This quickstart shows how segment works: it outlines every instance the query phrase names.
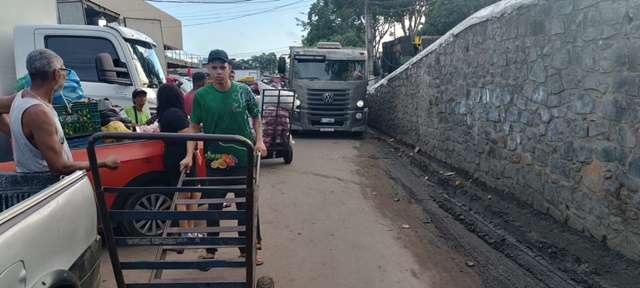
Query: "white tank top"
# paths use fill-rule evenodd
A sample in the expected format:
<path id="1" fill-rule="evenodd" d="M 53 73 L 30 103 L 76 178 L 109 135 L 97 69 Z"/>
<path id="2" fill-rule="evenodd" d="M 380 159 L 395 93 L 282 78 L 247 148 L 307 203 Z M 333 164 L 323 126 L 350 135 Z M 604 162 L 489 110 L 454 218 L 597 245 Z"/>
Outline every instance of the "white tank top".
<path id="1" fill-rule="evenodd" d="M 34 147 L 24 135 L 22 127 L 22 115 L 26 109 L 34 105 L 46 105 L 36 99 L 22 97 L 22 90 L 16 96 L 12 104 L 10 112 L 10 124 L 11 134 L 13 141 L 13 154 L 17 172 L 26 173 L 48 172 L 49 168 L 40 151 Z M 47 106 L 47 110 L 54 121 L 56 126 L 56 133 L 62 148 L 63 157 L 68 161 L 72 161 L 72 156 L 57 114 L 53 109 Z"/>

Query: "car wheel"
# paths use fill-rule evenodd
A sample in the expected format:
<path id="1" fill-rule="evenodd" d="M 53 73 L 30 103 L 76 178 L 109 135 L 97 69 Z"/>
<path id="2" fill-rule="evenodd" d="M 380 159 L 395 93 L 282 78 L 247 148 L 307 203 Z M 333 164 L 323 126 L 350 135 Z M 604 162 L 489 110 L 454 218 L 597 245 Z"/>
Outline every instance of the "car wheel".
<path id="1" fill-rule="evenodd" d="M 171 207 L 173 196 L 172 194 L 163 194 L 159 193 L 147 194 L 138 193 L 133 195 L 126 201 L 125 210 L 134 211 L 165 211 L 170 209 Z M 134 220 L 130 221 L 123 221 L 123 231 L 126 236 L 135 237 L 155 237 L 160 236 L 163 234 L 166 224 L 164 220 Z"/>

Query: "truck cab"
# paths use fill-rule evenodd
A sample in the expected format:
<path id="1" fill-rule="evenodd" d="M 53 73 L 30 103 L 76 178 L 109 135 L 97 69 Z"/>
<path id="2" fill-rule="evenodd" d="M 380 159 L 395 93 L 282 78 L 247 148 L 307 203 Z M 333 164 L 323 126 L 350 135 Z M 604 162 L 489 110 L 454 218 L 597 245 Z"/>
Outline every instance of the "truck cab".
<path id="1" fill-rule="evenodd" d="M 147 109 L 154 110 L 157 104 L 155 93 L 156 89 L 165 82 L 165 74 L 153 48 L 157 45 L 149 36 L 137 31 L 111 23 L 103 27 L 84 25 L 16 25 L 13 32 L 16 80 L 28 73 L 25 64 L 28 53 L 39 48 L 47 48 L 57 53 L 63 60 L 66 67 L 75 71 L 80 79 L 85 96 L 98 99 L 109 98 L 112 103 L 125 107 L 132 105 L 131 95 L 134 89 L 140 87 L 148 91 Z"/>
<path id="2" fill-rule="evenodd" d="M 293 113 L 291 119 L 291 131 L 319 131 L 326 132 L 343 131 L 361 134 L 366 130 L 367 125 L 368 109 L 366 105 L 367 73 L 366 65 L 367 55 L 364 49 L 344 49 L 339 43 L 321 42 L 316 48 L 300 47 L 291 47 L 289 58 L 289 80 L 288 87 L 296 90 L 297 96 L 301 103 L 298 110 Z M 286 59 L 281 57 L 279 61 L 278 72 L 282 74 L 286 73 Z"/>

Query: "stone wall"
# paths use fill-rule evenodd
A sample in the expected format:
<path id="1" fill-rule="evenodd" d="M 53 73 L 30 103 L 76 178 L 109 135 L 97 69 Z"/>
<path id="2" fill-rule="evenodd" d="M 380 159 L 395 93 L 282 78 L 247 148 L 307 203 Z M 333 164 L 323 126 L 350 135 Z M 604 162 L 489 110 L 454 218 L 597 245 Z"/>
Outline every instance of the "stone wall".
<path id="1" fill-rule="evenodd" d="M 370 124 L 396 138 L 419 146 L 431 156 L 471 173 L 491 186 L 516 195 L 534 207 L 575 228 L 606 242 L 611 247 L 634 259 L 640 259 L 640 148 L 638 144 L 640 121 L 640 0 L 601 1 L 597 0 L 516 0 L 500 2 L 477 13 L 421 54 L 369 90 Z"/>

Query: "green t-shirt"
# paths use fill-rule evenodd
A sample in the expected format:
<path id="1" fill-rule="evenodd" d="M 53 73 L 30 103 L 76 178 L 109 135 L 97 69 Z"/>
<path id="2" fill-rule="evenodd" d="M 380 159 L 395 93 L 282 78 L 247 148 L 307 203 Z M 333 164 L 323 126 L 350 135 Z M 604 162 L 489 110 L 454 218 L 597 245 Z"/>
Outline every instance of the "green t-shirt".
<path id="1" fill-rule="evenodd" d="M 136 124 L 141 126 L 146 125 L 146 122 L 150 119 L 150 115 L 149 111 L 145 110 L 144 108 L 142 112 L 140 112 L 136 111 L 134 106 L 129 106 L 124 108 L 124 111 L 127 116 L 131 119 L 132 123 L 136 123 Z M 136 113 L 137 115 L 137 122 L 136 119 Z"/>
<path id="2" fill-rule="evenodd" d="M 242 136 L 255 144 L 250 128 L 247 113 L 253 117 L 260 115 L 260 111 L 255 96 L 248 86 L 233 82 L 231 88 L 227 91 L 223 92 L 216 90 L 212 84 L 207 85 L 197 90 L 194 97 L 192 109 L 190 117 L 190 121 L 197 124 L 202 124 L 204 134 L 221 134 Z M 247 153 L 244 147 L 236 143 L 209 142 L 205 144 L 205 157 L 210 168 L 217 169 L 224 169 L 234 167 L 246 167 L 247 157 Z"/>

